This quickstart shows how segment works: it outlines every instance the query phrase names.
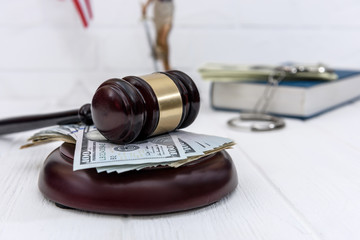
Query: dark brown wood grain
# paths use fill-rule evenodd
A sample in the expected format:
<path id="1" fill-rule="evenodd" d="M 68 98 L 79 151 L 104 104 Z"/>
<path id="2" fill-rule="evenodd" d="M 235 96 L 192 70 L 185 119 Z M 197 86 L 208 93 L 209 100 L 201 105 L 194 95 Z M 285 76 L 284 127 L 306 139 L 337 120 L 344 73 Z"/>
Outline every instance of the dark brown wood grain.
<path id="1" fill-rule="evenodd" d="M 45 197 L 62 206 L 87 211 L 110 214 L 120 214 L 143 215 L 176 212 L 206 206 L 220 200 L 234 190 L 237 185 L 237 174 L 230 156 L 224 151 L 219 152 L 178 168 L 161 167 L 136 171 L 136 170 L 121 174 L 113 173 L 97 173 L 95 169 L 80 170 L 75 172 L 71 169 L 74 150 L 74 145 L 65 143 L 49 155 L 42 168 L 39 178 L 39 188 Z"/>

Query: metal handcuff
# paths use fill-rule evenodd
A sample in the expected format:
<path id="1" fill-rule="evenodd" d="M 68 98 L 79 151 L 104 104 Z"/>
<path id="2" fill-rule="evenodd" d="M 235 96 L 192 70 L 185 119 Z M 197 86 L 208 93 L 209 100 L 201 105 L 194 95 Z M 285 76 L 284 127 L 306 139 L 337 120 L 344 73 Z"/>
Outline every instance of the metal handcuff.
<path id="1" fill-rule="evenodd" d="M 294 75 L 301 72 L 314 72 L 323 73 L 327 71 L 327 69 L 324 65 L 320 64 L 316 66 L 290 65 L 282 66 L 274 68 L 274 73 L 269 75 L 268 79 L 268 83 L 262 95 L 256 103 L 253 112 L 245 113 L 241 113 L 240 116 L 230 119 L 227 123 L 230 127 L 238 129 L 255 131 L 256 132 L 270 131 L 284 128 L 286 124 L 282 118 L 271 115 L 266 113 L 269 104 L 273 97 L 278 85 L 286 76 L 290 75 Z M 249 126 L 249 121 L 251 123 Z"/>

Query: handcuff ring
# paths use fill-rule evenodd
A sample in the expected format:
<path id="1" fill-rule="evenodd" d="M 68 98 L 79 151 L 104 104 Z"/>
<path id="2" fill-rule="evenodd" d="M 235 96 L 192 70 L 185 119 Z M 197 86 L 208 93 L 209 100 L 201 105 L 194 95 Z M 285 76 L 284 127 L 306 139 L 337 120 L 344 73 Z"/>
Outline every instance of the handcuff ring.
<path id="1" fill-rule="evenodd" d="M 227 123 L 230 127 L 238 129 L 249 129 L 252 131 L 258 132 L 275 130 L 280 129 L 285 127 L 285 121 L 281 118 L 274 116 L 266 114 L 260 113 L 243 113 L 238 117 L 230 119 Z M 259 123 L 254 123 L 249 126 L 244 122 L 250 121 L 261 122 Z"/>

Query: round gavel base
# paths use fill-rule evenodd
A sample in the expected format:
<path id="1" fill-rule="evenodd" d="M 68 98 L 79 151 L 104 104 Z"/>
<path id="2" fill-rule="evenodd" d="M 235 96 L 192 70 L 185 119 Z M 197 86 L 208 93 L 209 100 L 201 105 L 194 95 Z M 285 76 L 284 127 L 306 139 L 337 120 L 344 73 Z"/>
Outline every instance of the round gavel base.
<path id="1" fill-rule="evenodd" d="M 73 171 L 72 163 L 75 145 L 64 143 L 49 155 L 43 165 L 39 178 L 39 188 L 45 197 L 54 202 L 57 206 L 82 210 L 93 212 L 110 214 L 141 215 L 167 213 L 181 211 L 206 206 L 219 200 L 234 190 L 237 185 L 237 174 L 230 156 L 224 151 L 202 158 L 192 163 L 177 168 L 163 167 L 133 171 L 121 174 L 113 173 L 97 173 L 96 169 Z"/>

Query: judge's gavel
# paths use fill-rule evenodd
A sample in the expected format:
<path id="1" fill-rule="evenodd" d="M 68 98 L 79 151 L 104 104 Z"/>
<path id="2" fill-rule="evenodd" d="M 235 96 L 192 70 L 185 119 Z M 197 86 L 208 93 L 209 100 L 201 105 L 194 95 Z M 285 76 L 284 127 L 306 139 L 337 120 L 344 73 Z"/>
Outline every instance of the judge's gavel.
<path id="1" fill-rule="evenodd" d="M 172 131 L 176 129 L 187 127 L 194 121 L 199 111 L 200 105 L 200 98 L 199 93 L 195 84 L 191 78 L 183 72 L 173 70 L 171 71 L 155 73 L 139 77 L 135 76 L 128 76 L 121 79 L 116 78 L 110 79 L 101 84 L 94 94 L 91 105 L 86 104 L 77 110 L 48 114 L 36 115 L 12 118 L 0 120 L 0 134 L 5 134 L 29 130 L 54 125 L 77 123 L 81 122 L 89 125 L 94 124 L 102 135 L 109 140 L 116 143 L 123 144 L 131 142 L 135 140 Z"/>

